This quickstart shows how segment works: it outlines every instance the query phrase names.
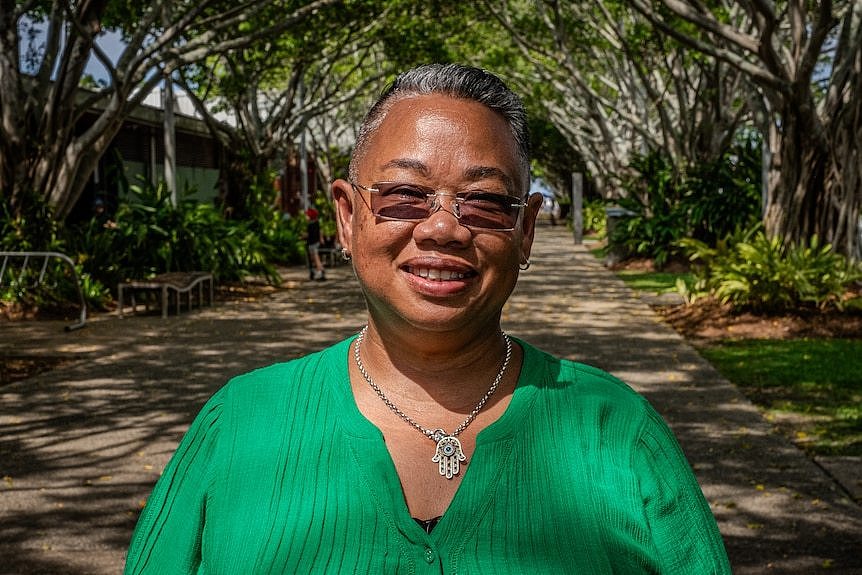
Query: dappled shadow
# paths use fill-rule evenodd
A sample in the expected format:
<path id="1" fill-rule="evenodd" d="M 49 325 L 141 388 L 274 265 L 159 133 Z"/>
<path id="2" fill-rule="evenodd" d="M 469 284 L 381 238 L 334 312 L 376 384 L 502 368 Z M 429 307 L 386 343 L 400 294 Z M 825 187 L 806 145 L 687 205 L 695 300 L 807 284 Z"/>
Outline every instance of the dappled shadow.
<path id="1" fill-rule="evenodd" d="M 86 329 L 71 335 L 55 330 L 49 321 L 7 325 L 23 333 L 17 337 L 4 330 L 0 352 L 75 356 L 81 358 L 58 370 L 0 388 L 0 478 L 0 556 L 4 557 L 1 573 L 116 573 L 122 570 L 123 556 L 141 506 L 188 424 L 209 396 L 236 374 L 315 351 L 356 332 L 364 321 L 364 303 L 347 266 L 330 271 L 331 281 L 315 283 L 303 281 L 304 269 L 293 270 L 285 288 L 256 302 L 226 302 L 214 308 L 163 320 L 158 316 L 96 317 Z M 87 550 L 95 552 L 100 564 L 94 565 Z"/>
<path id="2" fill-rule="evenodd" d="M 688 457 L 719 522 L 735 573 L 809 573 L 830 567 L 839 573 L 862 573 L 862 511 L 835 482 L 763 419 L 755 407 L 660 319 L 624 283 L 608 273 L 584 251 L 571 252 L 563 235 L 557 245 L 539 241 L 531 269 L 523 276 L 503 315 L 506 329 L 548 351 L 610 371 L 643 393 L 670 423 Z"/>
<path id="3" fill-rule="evenodd" d="M 0 568 L 11 573 L 118 573 L 139 510 L 186 427 L 208 397 L 235 374 L 318 350 L 357 331 L 364 322 L 364 304 L 348 265 L 329 270 L 327 282 L 309 282 L 304 268 L 290 268 L 284 288 L 253 302 L 231 301 L 166 320 L 154 316 L 97 317 L 82 331 L 67 335 L 46 321 L 2 326 L 0 351 L 80 358 L 58 370 L 0 388 L 0 546 L 0 556 L 16 558 Z M 862 572 L 862 514 L 813 463 L 763 421 L 756 409 L 640 300 L 581 249 L 576 250 L 562 227 L 541 227 L 532 262 L 502 314 L 507 331 L 557 355 L 607 369 L 641 391 L 671 423 L 698 476 L 720 524 L 736 573 L 796 573 L 817 571 L 827 564 L 840 573 Z"/>

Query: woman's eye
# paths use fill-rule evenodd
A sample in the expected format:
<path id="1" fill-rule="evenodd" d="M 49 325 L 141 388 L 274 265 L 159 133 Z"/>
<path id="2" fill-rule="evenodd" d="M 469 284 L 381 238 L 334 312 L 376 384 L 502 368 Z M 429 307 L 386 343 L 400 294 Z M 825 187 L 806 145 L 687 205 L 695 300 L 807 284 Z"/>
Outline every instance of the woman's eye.
<path id="1" fill-rule="evenodd" d="M 400 196 L 413 199 L 424 199 L 427 195 L 424 191 L 418 188 L 411 186 L 401 185 L 403 186 L 397 186 L 383 192 L 383 196 Z"/>
<path id="2" fill-rule="evenodd" d="M 499 194 L 488 192 L 477 192 L 468 194 L 464 198 L 464 202 L 477 208 L 491 210 L 509 209 L 513 202 L 511 197 L 507 195 Z"/>

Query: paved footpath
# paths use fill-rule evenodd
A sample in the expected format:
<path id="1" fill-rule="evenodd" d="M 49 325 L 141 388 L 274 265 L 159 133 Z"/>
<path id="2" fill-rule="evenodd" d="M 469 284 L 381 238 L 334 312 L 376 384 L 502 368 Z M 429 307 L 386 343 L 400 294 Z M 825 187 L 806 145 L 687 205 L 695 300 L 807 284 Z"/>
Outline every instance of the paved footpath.
<path id="1" fill-rule="evenodd" d="M 0 323 L 0 355 L 43 355 L 68 357 L 69 363 L 35 377 L 0 388 L 0 574 L 103 575 L 121 572 L 124 552 L 140 508 L 182 434 L 201 405 L 228 378 L 249 369 L 316 350 L 356 332 L 363 323 L 364 305 L 348 265 L 328 270 L 329 282 L 309 282 L 304 267 L 287 270 L 285 288 L 255 300 L 223 303 L 176 317 L 100 315 L 79 332 L 65 333 L 61 322 Z M 581 248 L 576 248 L 562 227 L 541 227 L 530 267 L 504 311 L 504 328 L 550 352 L 605 368 L 644 393 L 670 422 L 690 460 L 718 520 L 736 574 L 819 573 L 862 574 L 862 510 L 827 473 L 786 440 L 776 434 L 738 390 L 717 374 L 685 341 L 659 320 L 649 307 Z"/>

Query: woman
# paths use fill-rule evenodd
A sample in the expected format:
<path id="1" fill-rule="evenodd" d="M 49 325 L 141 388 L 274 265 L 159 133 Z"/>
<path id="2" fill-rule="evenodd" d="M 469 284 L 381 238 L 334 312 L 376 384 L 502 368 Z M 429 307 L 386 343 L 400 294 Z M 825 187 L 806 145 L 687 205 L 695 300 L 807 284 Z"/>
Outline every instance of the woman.
<path id="1" fill-rule="evenodd" d="M 541 196 L 529 196 L 528 140 L 524 110 L 518 99 L 493 75 L 470 67 L 429 65 L 403 73 L 373 107 L 363 123 L 346 180 L 333 182 L 341 244 L 353 265 L 367 302 L 369 324 L 357 335 L 319 353 L 237 377 L 215 395 L 196 419 L 153 492 L 133 537 L 126 572 L 133 573 L 730 573 L 726 555 L 713 517 L 672 434 L 643 398 L 606 373 L 547 355 L 500 330 L 500 313 L 529 257 Z"/>

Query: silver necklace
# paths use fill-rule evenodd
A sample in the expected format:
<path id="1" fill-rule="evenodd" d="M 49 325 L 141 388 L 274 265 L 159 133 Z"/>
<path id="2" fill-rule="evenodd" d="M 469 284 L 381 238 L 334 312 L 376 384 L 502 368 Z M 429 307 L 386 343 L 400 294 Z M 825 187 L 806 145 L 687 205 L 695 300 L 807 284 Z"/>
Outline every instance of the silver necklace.
<path id="1" fill-rule="evenodd" d="M 473 421 L 497 388 L 505 373 L 511 357 L 512 343 L 505 331 L 503 337 L 506 343 L 506 353 L 502 365 L 490 387 L 464 421 L 450 434 L 441 428 L 429 429 L 422 426 L 401 410 L 386 396 L 382 390 L 373 380 L 365 368 L 360 356 L 360 347 L 369 327 L 365 326 L 360 332 L 355 341 L 353 354 L 358 370 L 365 380 L 389 409 L 410 425 L 427 437 L 436 442 L 436 450 L 432 462 L 438 463 L 438 467 L 440 475 L 450 479 L 459 473 L 461 462 L 467 460 L 457 436 L 465 430 Z"/>

